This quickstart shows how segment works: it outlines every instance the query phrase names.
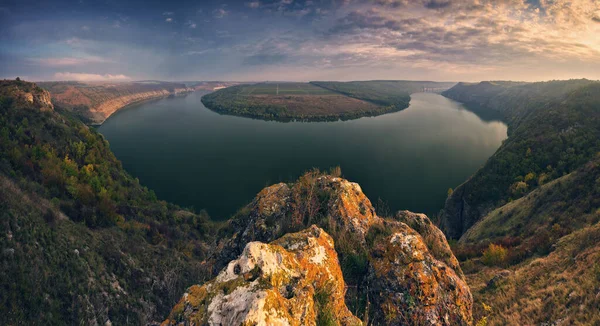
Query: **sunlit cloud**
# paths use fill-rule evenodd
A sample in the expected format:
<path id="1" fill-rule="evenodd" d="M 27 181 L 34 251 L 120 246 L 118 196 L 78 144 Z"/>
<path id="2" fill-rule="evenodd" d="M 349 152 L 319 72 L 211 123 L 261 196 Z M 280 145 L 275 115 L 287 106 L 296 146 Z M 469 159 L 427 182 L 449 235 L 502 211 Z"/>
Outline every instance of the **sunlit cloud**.
<path id="1" fill-rule="evenodd" d="M 275 73 L 287 70 L 286 79 L 309 78 L 375 79 L 379 78 L 460 80 L 505 79 L 525 80 L 586 77 L 600 80 L 600 0 L 339 0 L 333 1 L 287 0 L 247 0 L 239 2 L 224 0 L 217 5 L 213 2 L 175 3 L 169 9 L 149 3 L 146 13 L 133 10 L 116 13 L 113 9 L 93 19 L 82 18 L 96 15 L 93 6 L 81 17 L 66 18 L 65 14 L 35 20 L 30 13 L 14 14 L 20 7 L 9 7 L 13 20 L 3 22 L 0 52 L 0 73 L 8 76 L 39 74 L 51 78 L 61 70 L 80 71 L 102 75 L 107 72 L 161 79 L 217 79 L 250 76 L 251 80 L 272 79 Z"/>
<path id="2" fill-rule="evenodd" d="M 109 74 L 102 74 L 104 75 L 98 74 L 80 73 L 64 72 L 60 72 L 54 74 L 55 79 L 59 80 L 80 81 L 127 81 L 132 79 L 126 75 L 120 74 L 115 75 Z"/>

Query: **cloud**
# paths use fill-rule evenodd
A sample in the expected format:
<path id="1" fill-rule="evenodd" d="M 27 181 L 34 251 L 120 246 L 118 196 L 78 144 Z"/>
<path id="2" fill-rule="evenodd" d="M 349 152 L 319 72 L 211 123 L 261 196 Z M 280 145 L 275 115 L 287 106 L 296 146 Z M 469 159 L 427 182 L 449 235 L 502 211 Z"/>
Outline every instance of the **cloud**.
<path id="1" fill-rule="evenodd" d="M 131 80 L 131 78 L 122 74 L 113 75 L 111 74 L 103 74 L 105 75 L 97 74 L 80 73 L 64 72 L 60 72 L 54 74 L 55 79 L 59 80 L 80 81 L 126 81 Z"/>
<path id="2" fill-rule="evenodd" d="M 173 21 L 173 19 L 169 17 L 165 19 L 166 20 L 164 21 L 169 23 Z"/>
<path id="3" fill-rule="evenodd" d="M 429 9 L 438 9 L 447 7 L 451 5 L 451 2 L 449 1 L 437 0 L 431 0 L 426 3 L 425 2 L 425 7 Z"/>
<path id="4" fill-rule="evenodd" d="M 254 9 L 259 8 L 261 4 L 260 3 L 259 1 L 252 1 L 250 2 L 246 2 L 245 5 L 250 8 Z"/>
<path id="5" fill-rule="evenodd" d="M 51 67 L 72 66 L 84 65 L 98 63 L 107 63 L 112 61 L 104 58 L 93 56 L 89 56 L 87 57 L 66 57 L 44 58 L 39 58 L 31 59 L 32 62 L 39 65 Z"/>
<path id="6" fill-rule="evenodd" d="M 270 65 L 284 62 L 287 58 L 287 56 L 282 54 L 259 54 L 255 55 L 249 56 L 244 59 L 244 64 L 251 65 Z"/>
<path id="7" fill-rule="evenodd" d="M 195 29 L 197 27 L 196 23 L 190 20 L 189 19 L 186 23 L 186 25 L 190 28 Z"/>
<path id="8" fill-rule="evenodd" d="M 213 15 L 215 18 L 219 18 L 219 19 L 224 17 L 229 14 L 229 12 L 223 8 L 218 8 L 213 11 Z"/>
<path id="9" fill-rule="evenodd" d="M 171 16 L 175 13 L 169 11 L 165 11 L 164 13 L 163 11 L 163 16 Z"/>
<path id="10" fill-rule="evenodd" d="M 574 61 L 600 62 L 600 41 L 591 35 L 598 35 L 600 28 L 589 25 L 594 13 L 600 7 L 600 3 L 588 0 L 565 0 L 541 1 L 535 5 L 526 0 L 504 0 L 500 1 L 470 0 L 451 1 L 445 0 L 378 0 L 376 5 L 355 6 L 336 21 L 326 33 L 325 40 L 333 46 L 340 45 L 336 55 L 367 64 L 385 59 L 387 63 L 394 62 L 415 67 L 444 66 L 453 68 L 478 66 L 498 70 L 508 66 L 530 65 L 539 62 L 570 62 Z M 370 49 L 369 55 L 364 55 L 364 49 Z M 356 45 L 352 49 L 346 45 Z"/>

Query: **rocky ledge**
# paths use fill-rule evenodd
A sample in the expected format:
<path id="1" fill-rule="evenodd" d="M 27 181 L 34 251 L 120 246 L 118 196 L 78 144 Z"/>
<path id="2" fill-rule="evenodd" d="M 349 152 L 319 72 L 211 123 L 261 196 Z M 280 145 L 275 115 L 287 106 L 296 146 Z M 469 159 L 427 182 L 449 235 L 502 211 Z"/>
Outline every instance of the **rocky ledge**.
<path id="1" fill-rule="evenodd" d="M 235 216 L 223 232 L 228 234 L 218 245 L 214 253 L 207 263 L 215 269 L 215 279 L 203 285 L 192 286 L 173 310 L 165 324 L 197 325 L 242 324 L 310 325 L 321 324 L 324 318 L 338 324 L 396 325 L 401 324 L 430 325 L 472 325 L 472 297 L 459 265 L 442 232 L 423 214 L 401 211 L 390 217 L 379 217 L 358 184 L 350 182 L 342 178 L 310 172 L 292 184 L 281 183 L 263 189 L 252 202 Z M 319 300 L 323 295 L 330 299 L 324 306 Z"/>

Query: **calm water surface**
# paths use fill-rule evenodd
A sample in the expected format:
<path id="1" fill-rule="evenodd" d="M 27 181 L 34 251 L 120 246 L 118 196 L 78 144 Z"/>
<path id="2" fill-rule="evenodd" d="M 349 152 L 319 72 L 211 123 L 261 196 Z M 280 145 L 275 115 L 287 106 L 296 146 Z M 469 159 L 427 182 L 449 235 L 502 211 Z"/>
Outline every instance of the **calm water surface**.
<path id="1" fill-rule="evenodd" d="M 345 178 L 359 183 L 374 204 L 380 197 L 393 210 L 404 209 L 431 214 L 442 208 L 448 189 L 462 183 L 492 155 L 507 135 L 507 127 L 499 121 L 484 121 L 458 103 L 436 94 L 426 93 L 413 94 L 410 107 L 401 112 L 343 122 L 283 123 L 220 115 L 205 108 L 199 100 L 204 93 L 196 92 L 185 97 L 167 98 L 130 107 L 111 116 L 99 129 L 109 142 L 113 151 L 122 162 L 126 170 L 156 192 L 159 198 L 187 207 L 206 209 L 213 219 L 225 219 L 251 200 L 263 187 L 277 182 L 294 180 L 305 171 L 313 167 L 324 169 L 339 165 Z"/>

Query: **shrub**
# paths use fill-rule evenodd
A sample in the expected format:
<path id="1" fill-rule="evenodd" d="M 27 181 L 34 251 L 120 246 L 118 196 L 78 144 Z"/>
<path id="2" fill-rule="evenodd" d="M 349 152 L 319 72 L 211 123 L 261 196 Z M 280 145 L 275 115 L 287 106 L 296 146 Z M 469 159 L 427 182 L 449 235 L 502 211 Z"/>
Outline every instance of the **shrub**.
<path id="1" fill-rule="evenodd" d="M 508 252 L 508 250 L 500 245 L 490 244 L 488 248 L 483 252 L 482 261 L 485 265 L 490 266 L 497 266 L 502 264 L 505 262 Z"/>

